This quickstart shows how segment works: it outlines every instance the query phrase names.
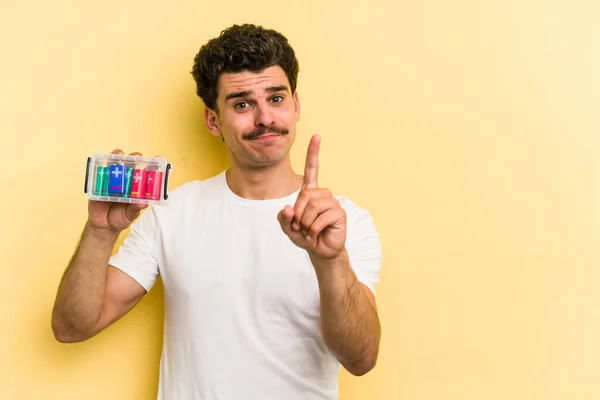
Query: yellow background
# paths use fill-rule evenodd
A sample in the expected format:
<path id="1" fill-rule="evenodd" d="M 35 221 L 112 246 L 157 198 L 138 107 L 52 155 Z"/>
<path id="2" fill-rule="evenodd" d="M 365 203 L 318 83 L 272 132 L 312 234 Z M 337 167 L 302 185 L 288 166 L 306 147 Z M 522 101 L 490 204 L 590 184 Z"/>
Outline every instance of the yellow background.
<path id="1" fill-rule="evenodd" d="M 227 165 L 222 143 L 208 134 L 189 70 L 199 46 L 231 23 L 254 22 L 281 30 L 296 48 L 301 67 L 298 89 L 302 103 L 302 117 L 292 162 L 301 171 L 310 134 L 322 134 L 320 183 L 371 210 L 383 240 L 384 262 L 378 296 L 384 334 L 377 369 L 361 379 L 341 374 L 341 400 L 600 399 L 600 100 L 600 7 L 596 1 L 567 0 L 445 1 L 223 1 L 0 1 L 0 108 L 2 204 L 0 306 L 0 399 L 153 399 L 156 392 L 162 329 L 162 290 L 159 284 L 129 315 L 89 342 L 72 345 L 57 344 L 50 331 L 50 313 L 57 285 L 77 241 L 87 214 L 83 183 L 86 156 L 116 148 L 169 157 L 174 165 L 171 186 L 214 175 Z"/>

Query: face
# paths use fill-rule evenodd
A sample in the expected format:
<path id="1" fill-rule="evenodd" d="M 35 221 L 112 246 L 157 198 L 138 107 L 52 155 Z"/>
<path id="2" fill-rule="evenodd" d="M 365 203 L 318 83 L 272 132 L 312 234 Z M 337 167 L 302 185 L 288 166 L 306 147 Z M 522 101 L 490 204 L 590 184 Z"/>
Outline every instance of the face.
<path id="1" fill-rule="evenodd" d="M 258 168 L 265 167 L 289 160 L 289 151 L 295 139 L 295 126 L 300 116 L 300 107 L 297 93 L 292 94 L 288 79 L 281 67 L 274 66 L 257 73 L 244 71 L 239 73 L 225 73 L 220 76 L 217 102 L 219 113 L 206 108 L 205 115 L 206 124 L 213 135 L 222 136 L 226 145 L 232 162 L 243 168 Z"/>

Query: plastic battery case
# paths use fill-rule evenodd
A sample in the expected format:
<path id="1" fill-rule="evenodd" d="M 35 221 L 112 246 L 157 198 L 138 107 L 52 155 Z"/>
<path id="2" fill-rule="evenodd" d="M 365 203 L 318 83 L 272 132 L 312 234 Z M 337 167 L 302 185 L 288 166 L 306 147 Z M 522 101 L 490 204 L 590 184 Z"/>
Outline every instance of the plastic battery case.
<path id="1" fill-rule="evenodd" d="M 98 201 L 165 205 L 168 201 L 168 184 L 169 174 L 172 168 L 170 163 L 167 159 L 160 157 L 150 157 L 114 154 L 93 154 L 87 161 L 84 191 L 91 200 Z"/>

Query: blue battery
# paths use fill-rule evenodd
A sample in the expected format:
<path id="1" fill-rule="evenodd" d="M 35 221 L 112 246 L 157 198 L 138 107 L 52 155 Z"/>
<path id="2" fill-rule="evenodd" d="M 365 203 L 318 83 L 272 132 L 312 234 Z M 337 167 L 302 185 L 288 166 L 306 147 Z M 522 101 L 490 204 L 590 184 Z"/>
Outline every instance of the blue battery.
<path id="1" fill-rule="evenodd" d="M 121 164 L 109 165 L 109 181 L 108 190 L 109 194 L 118 195 L 122 195 L 126 194 L 126 169 L 125 165 Z"/>

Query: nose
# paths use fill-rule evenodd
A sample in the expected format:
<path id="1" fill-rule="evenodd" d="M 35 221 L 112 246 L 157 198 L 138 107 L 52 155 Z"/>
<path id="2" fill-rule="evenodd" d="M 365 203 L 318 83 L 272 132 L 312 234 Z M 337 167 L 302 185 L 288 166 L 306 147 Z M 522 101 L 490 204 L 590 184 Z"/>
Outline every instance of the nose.
<path id="1" fill-rule="evenodd" d="M 272 111 L 268 105 L 264 104 L 261 104 L 256 107 L 255 124 L 257 126 L 262 126 L 267 127 L 271 126 L 274 122 L 274 117 Z"/>

